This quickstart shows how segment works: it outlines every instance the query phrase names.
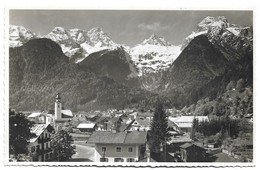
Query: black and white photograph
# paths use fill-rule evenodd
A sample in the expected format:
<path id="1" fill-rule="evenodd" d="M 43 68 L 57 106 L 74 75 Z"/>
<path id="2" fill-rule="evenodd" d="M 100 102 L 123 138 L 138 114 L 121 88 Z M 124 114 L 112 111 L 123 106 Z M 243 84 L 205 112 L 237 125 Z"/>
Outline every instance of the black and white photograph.
<path id="1" fill-rule="evenodd" d="M 46 165 L 54 163 L 62 164 L 66 162 L 75 164 L 128 165 L 161 165 L 166 164 L 172 166 L 196 163 L 254 165 L 256 158 L 254 154 L 255 145 L 254 126 L 255 122 L 254 61 L 254 9 L 235 10 L 231 9 L 169 9 L 63 9 L 11 8 L 7 10 L 8 18 L 6 47 L 8 52 L 6 57 L 8 69 L 8 88 L 7 123 L 7 151 L 6 156 L 10 164 L 21 163 L 37 163 L 42 162 Z"/>

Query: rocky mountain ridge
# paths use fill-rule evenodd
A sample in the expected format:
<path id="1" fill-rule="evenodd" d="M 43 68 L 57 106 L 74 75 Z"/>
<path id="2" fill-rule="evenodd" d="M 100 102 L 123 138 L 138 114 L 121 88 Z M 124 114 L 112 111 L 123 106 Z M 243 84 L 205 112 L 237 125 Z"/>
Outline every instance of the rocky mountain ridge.
<path id="1" fill-rule="evenodd" d="M 176 59 L 180 52 L 180 46 L 174 46 L 172 45 L 164 39 L 153 34 L 150 38 L 146 39 L 141 43 L 132 48 L 124 45 L 118 44 L 112 41 L 110 37 L 100 28 L 92 28 L 91 30 L 87 31 L 79 29 L 73 29 L 67 30 L 61 27 L 55 27 L 49 34 L 42 36 L 38 36 L 35 34 L 31 34 L 34 36 L 29 36 L 25 39 L 20 39 L 20 42 L 18 37 L 10 36 L 9 40 L 10 47 L 18 47 L 22 45 L 28 41 L 32 39 L 39 38 L 48 38 L 52 40 L 60 45 L 65 55 L 72 59 L 75 63 L 79 63 L 87 57 L 93 53 L 105 50 L 117 50 L 122 47 L 129 55 L 136 66 L 138 70 L 139 74 L 137 75 L 141 76 L 146 73 L 153 73 L 158 72 L 162 70 L 166 70 L 171 63 Z M 13 33 L 9 35 L 20 34 L 20 29 L 16 29 L 21 27 L 24 32 L 32 33 L 28 30 L 21 26 L 15 26 L 11 25 L 10 29 Z"/>
<path id="2" fill-rule="evenodd" d="M 213 100 L 224 92 L 228 84 L 243 79 L 247 87 L 252 89 L 253 83 L 253 27 L 239 27 L 228 23 L 224 17 L 208 17 L 199 23 L 197 32 L 187 38 L 187 45 L 182 47 L 172 45 L 162 38 L 154 35 L 132 48 L 115 44 L 101 29 L 97 28 L 87 32 L 79 29 L 72 29 L 68 31 L 63 28 L 57 27 L 45 38 L 40 38 L 26 29 L 10 29 L 10 52 L 10 99 L 12 107 L 25 108 L 29 107 L 43 96 L 49 96 L 59 90 L 73 100 L 67 100 L 69 106 L 77 109 L 104 108 L 123 108 L 132 106 L 150 108 L 156 97 L 161 97 L 169 107 L 181 108 L 194 103 L 203 98 L 208 98 Z M 49 99 L 45 98 L 38 106 L 45 106 Z M 87 46 L 99 50 L 87 51 L 82 48 L 83 44 L 87 50 Z M 25 44 L 19 47 L 13 47 L 11 44 L 16 45 Z M 13 33 L 22 30 L 22 34 Z M 66 52 L 73 55 L 69 57 Z M 82 58 L 82 54 L 88 55 Z"/>

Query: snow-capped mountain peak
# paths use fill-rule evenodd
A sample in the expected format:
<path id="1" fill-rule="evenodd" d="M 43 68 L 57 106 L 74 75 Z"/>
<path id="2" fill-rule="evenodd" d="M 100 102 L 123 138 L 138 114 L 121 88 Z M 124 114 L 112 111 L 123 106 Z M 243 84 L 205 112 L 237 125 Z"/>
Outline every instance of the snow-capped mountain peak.
<path id="1" fill-rule="evenodd" d="M 49 38 L 56 42 L 61 42 L 67 40 L 71 38 L 69 34 L 65 29 L 66 28 L 60 27 L 55 27 L 50 33 L 43 37 Z"/>
<path id="2" fill-rule="evenodd" d="M 101 48 L 102 47 L 112 47 L 117 46 L 111 39 L 101 28 L 97 27 L 94 28 L 92 28 L 89 32 L 88 30 L 87 34 L 90 40 L 90 44 L 88 45 L 90 45 Z"/>
<path id="3" fill-rule="evenodd" d="M 244 28 L 236 25 L 234 24 L 229 23 L 225 16 L 219 16 L 213 17 L 209 16 L 205 18 L 198 24 L 197 29 L 197 30 L 192 32 L 189 36 L 187 36 L 182 46 L 182 49 L 184 49 L 188 44 L 191 40 L 198 36 L 203 34 L 207 36 L 208 38 L 213 44 L 220 39 L 226 39 L 226 41 L 229 41 L 237 39 L 235 38 L 241 36 L 241 30 L 243 33 Z"/>
<path id="4" fill-rule="evenodd" d="M 21 46 L 28 41 L 37 37 L 36 36 L 34 33 L 22 26 L 10 25 L 9 28 L 9 46 L 12 47 L 17 47 Z"/>
<path id="5" fill-rule="evenodd" d="M 170 46 L 172 45 L 163 38 L 159 37 L 155 34 L 152 34 L 149 38 L 144 40 L 141 44 L 144 45 L 148 44 L 153 45 L 166 46 Z"/>
<path id="6" fill-rule="evenodd" d="M 93 28 L 87 32 L 89 33 L 87 34 L 105 34 L 103 30 L 99 27 L 95 27 Z"/>
<path id="7" fill-rule="evenodd" d="M 209 28 L 210 27 L 216 27 L 220 28 L 224 27 L 228 27 L 228 22 L 226 18 L 227 17 L 221 16 L 213 17 L 209 16 L 205 18 L 198 24 L 199 31 L 200 29 L 201 31 Z"/>
<path id="8" fill-rule="evenodd" d="M 70 29 L 69 32 L 70 35 L 73 40 L 74 40 L 79 44 L 81 44 L 87 41 L 88 42 L 90 41 L 86 31 L 84 30 L 79 29 L 77 28 L 73 28 L 75 29 Z"/>
<path id="9" fill-rule="evenodd" d="M 165 39 L 154 34 L 152 34 L 149 38 L 144 40 L 141 44 L 135 46 L 135 47 L 131 48 L 129 53 L 132 57 L 132 59 L 136 66 L 139 71 L 139 76 L 140 76 L 147 73 L 155 73 L 164 70 L 166 70 L 178 56 L 181 52 L 180 50 L 181 46 L 175 46 L 166 41 Z"/>
<path id="10" fill-rule="evenodd" d="M 55 28 L 51 31 L 54 33 L 64 33 L 64 34 L 68 32 L 64 29 L 66 28 L 60 27 L 53 27 Z"/>

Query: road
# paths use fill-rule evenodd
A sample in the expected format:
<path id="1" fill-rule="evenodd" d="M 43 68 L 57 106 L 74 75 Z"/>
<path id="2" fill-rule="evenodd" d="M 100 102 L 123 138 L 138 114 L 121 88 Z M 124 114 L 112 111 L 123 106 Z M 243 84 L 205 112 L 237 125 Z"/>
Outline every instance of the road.
<path id="1" fill-rule="evenodd" d="M 72 160 L 70 161 L 79 162 L 93 162 L 94 160 L 94 147 L 89 146 L 85 144 L 83 144 L 79 142 L 74 142 L 74 143 L 76 147 L 76 155 L 75 153 L 72 157 Z"/>

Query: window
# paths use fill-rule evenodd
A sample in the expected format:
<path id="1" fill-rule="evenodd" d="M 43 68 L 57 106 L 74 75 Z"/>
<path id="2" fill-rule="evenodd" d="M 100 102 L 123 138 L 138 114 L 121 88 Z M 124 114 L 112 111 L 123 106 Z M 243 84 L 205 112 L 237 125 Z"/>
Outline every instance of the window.
<path id="1" fill-rule="evenodd" d="M 46 154 L 45 157 L 45 159 L 49 159 L 49 154 Z"/>
<path id="2" fill-rule="evenodd" d="M 32 145 L 31 150 L 32 153 L 35 152 L 35 146 L 33 146 Z"/>
<path id="3" fill-rule="evenodd" d="M 123 162 L 125 161 L 121 158 L 114 158 L 114 162 Z"/>
<path id="4" fill-rule="evenodd" d="M 52 158 L 53 154 L 51 152 L 50 155 L 50 160 Z"/>
<path id="5" fill-rule="evenodd" d="M 129 147 L 128 150 L 128 152 L 133 152 L 133 148 L 131 147 Z"/>
<path id="6" fill-rule="evenodd" d="M 121 147 L 116 147 L 116 152 L 121 152 Z"/>
<path id="7" fill-rule="evenodd" d="M 108 162 L 108 158 L 100 158 L 100 162 Z"/>
<path id="8" fill-rule="evenodd" d="M 127 161 L 128 162 L 134 162 L 136 161 L 132 158 L 128 158 Z"/>
<path id="9" fill-rule="evenodd" d="M 49 147 L 47 142 L 46 145 L 46 149 Z"/>
<path id="10" fill-rule="evenodd" d="M 102 153 L 105 153 L 106 151 L 106 147 L 102 147 Z"/>

